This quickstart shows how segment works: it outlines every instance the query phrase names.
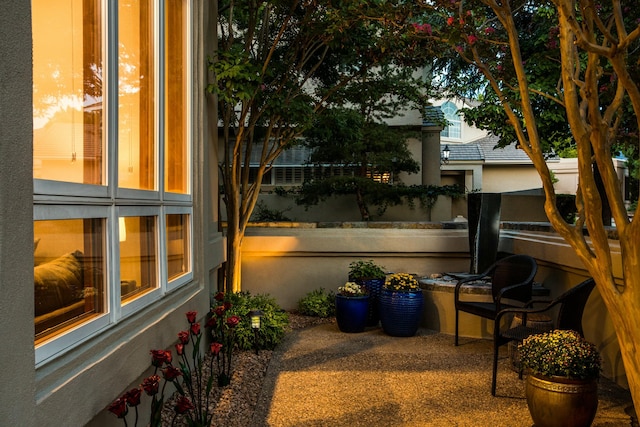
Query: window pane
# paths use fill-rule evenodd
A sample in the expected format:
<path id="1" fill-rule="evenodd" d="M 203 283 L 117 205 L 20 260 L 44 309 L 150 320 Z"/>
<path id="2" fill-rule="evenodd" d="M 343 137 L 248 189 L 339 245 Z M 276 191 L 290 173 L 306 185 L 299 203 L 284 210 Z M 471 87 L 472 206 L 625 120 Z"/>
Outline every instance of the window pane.
<path id="1" fill-rule="evenodd" d="M 103 158 L 104 146 L 102 126 L 103 122 L 102 45 L 101 10 L 100 1 L 82 0 L 33 0 L 32 16 L 33 26 L 33 74 L 34 178 L 100 185 L 104 183 Z"/>
<path id="2" fill-rule="evenodd" d="M 119 223 L 120 259 L 121 301 L 126 302 L 135 298 L 151 290 L 158 288 L 157 268 L 156 231 L 156 216 L 142 216 L 140 217 L 120 217 Z"/>
<path id="3" fill-rule="evenodd" d="M 118 150 L 119 154 L 118 163 L 119 187 L 150 190 L 155 189 L 155 118 L 153 19 L 152 1 L 122 0 L 118 3 L 119 42 L 118 47 L 118 91 L 119 95 L 118 114 Z"/>
<path id="4" fill-rule="evenodd" d="M 167 268 L 169 281 L 190 271 L 190 261 L 189 221 L 189 215 L 181 214 L 167 214 L 166 219 L 167 249 Z"/>
<path id="5" fill-rule="evenodd" d="M 104 251 L 104 219 L 70 219 L 66 220 L 52 220 L 34 221 L 34 262 L 35 322 L 36 343 L 64 331 L 105 311 L 105 277 L 106 273 Z"/>
<path id="6" fill-rule="evenodd" d="M 186 0 L 166 0 L 166 42 L 165 51 L 166 56 L 165 109 L 165 191 L 185 194 L 188 193 L 188 175 L 187 124 L 188 111 L 187 96 L 188 92 L 187 81 L 187 20 Z"/>

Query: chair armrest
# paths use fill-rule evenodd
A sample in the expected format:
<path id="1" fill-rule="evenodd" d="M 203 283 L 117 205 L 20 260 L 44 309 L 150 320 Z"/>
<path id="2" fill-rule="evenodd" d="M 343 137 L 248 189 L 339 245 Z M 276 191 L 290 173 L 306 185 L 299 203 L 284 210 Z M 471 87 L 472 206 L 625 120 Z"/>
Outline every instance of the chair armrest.
<path id="1" fill-rule="evenodd" d="M 525 315 L 532 314 L 543 313 L 549 310 L 558 303 L 554 300 L 548 304 L 543 307 L 537 308 L 518 308 L 520 307 L 506 308 L 501 310 L 497 313 L 495 321 L 495 325 L 499 325 L 502 318 L 503 317 L 508 314 L 520 314 Z M 534 302 L 539 302 L 538 300 Z"/>
<path id="2" fill-rule="evenodd" d="M 502 288 L 499 292 L 496 298 L 496 302 L 499 306 L 502 300 L 503 299 L 507 299 L 512 298 L 511 295 L 515 294 L 522 289 L 531 288 L 533 283 L 519 283 L 514 285 L 513 285 Z"/>
<path id="3" fill-rule="evenodd" d="M 549 304 L 553 302 L 553 299 L 537 298 L 529 301 L 523 306 L 526 308 L 533 308 L 534 304 Z"/>

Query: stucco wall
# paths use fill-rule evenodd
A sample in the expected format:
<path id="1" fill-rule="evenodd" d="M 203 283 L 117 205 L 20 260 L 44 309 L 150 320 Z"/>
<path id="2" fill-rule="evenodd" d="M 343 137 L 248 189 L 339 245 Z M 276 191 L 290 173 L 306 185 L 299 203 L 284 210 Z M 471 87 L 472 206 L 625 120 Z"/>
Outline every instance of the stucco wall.
<path id="1" fill-rule="evenodd" d="M 540 178 L 533 166 L 529 165 L 493 166 L 485 166 L 483 169 L 482 192 L 494 192 L 517 191 L 535 189 L 542 187 L 542 183 Z"/>
<path id="2" fill-rule="evenodd" d="M 24 286 L 33 282 L 33 244 L 31 151 L 32 147 L 32 117 L 31 96 L 32 86 L 30 1 L 15 1 L 2 2 L 2 11 L 0 15 L 0 98 L 0 323 L 0 340 L 4 347 L 2 355 L 4 369 L 0 386 L 0 426 L 35 426 L 34 390 L 35 386 L 34 357 L 34 326 L 33 322 L 34 286 Z"/>

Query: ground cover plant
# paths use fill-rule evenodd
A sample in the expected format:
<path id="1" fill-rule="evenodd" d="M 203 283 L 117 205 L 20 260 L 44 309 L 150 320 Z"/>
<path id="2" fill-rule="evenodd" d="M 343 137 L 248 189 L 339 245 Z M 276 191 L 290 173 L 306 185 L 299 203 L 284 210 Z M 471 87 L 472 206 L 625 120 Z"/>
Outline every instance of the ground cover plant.
<path id="1" fill-rule="evenodd" d="M 330 317 L 335 315 L 335 293 L 332 291 L 328 291 L 323 288 L 319 288 L 308 293 L 298 302 L 298 307 L 301 314 L 305 315 L 325 318 Z"/>

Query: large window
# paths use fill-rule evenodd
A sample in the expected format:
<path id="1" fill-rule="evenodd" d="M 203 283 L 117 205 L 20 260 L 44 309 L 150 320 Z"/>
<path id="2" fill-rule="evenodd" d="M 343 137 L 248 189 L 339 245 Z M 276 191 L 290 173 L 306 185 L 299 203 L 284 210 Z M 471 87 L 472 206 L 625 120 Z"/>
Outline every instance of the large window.
<path id="1" fill-rule="evenodd" d="M 192 240 L 191 153 L 189 69 L 190 36 L 189 31 L 189 0 L 118 0 L 32 0 L 34 85 L 34 267 L 36 358 L 38 363 L 150 304 L 192 279 Z"/>

